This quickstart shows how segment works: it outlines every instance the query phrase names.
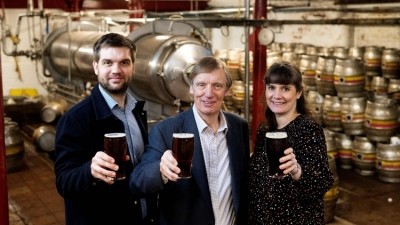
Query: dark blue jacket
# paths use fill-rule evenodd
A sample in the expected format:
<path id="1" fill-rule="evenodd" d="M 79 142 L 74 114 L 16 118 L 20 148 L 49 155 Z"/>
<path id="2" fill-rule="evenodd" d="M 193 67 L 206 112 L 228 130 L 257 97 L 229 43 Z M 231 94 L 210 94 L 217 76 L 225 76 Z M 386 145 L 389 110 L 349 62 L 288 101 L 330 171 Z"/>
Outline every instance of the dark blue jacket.
<path id="1" fill-rule="evenodd" d="M 152 193 L 159 192 L 160 225 L 214 225 L 215 223 L 209 188 L 207 178 L 206 169 L 199 135 L 192 108 L 175 116 L 166 119 L 153 126 L 150 131 L 149 138 L 149 142 L 143 155 L 141 163 L 135 167 L 134 171 L 130 180 L 130 186 L 134 191 L 148 193 Z M 250 153 L 249 148 L 249 130 L 248 123 L 242 118 L 235 114 L 224 112 L 228 127 L 228 131 L 226 135 L 230 161 L 230 168 L 232 176 L 232 188 L 233 206 L 236 219 L 237 225 L 247 225 L 247 182 L 248 162 Z M 165 186 L 162 182 L 160 171 L 160 160 L 165 150 L 172 149 L 172 134 L 178 132 L 194 133 L 195 137 L 195 148 L 192 163 L 192 178 L 180 180 L 173 182 L 169 181 Z"/>
<path id="2" fill-rule="evenodd" d="M 143 224 L 139 196 L 131 192 L 128 187 L 129 177 L 123 181 L 118 181 L 111 185 L 107 184 L 92 177 L 90 165 L 93 156 L 99 151 L 103 151 L 103 139 L 105 133 L 116 132 L 124 132 L 124 125 L 112 112 L 100 92 L 97 84 L 89 96 L 74 106 L 61 117 L 57 125 L 55 157 L 56 157 L 55 163 L 56 185 L 58 191 L 65 199 L 66 225 L 96 225 L 107 224 L 130 225 Z M 132 112 L 137 120 L 145 143 L 147 143 L 147 127 L 146 112 L 143 110 L 144 102 L 138 102 L 135 108 Z M 130 160 L 127 164 L 127 174 L 130 174 L 133 169 L 133 165 Z"/>

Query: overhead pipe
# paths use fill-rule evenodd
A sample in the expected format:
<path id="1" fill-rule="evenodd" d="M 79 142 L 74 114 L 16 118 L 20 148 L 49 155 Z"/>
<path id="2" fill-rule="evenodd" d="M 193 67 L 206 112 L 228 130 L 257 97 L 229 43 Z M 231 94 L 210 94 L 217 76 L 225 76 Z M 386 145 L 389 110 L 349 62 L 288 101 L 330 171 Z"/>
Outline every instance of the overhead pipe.
<path id="1" fill-rule="evenodd" d="M 264 97 L 264 91 L 263 78 L 266 71 L 266 46 L 261 44 L 257 37 L 258 37 L 262 27 L 258 26 L 254 28 L 254 35 L 253 50 L 254 48 L 253 57 L 253 90 L 252 113 L 252 120 L 251 124 L 252 138 L 253 144 L 254 146 L 256 134 L 258 126 L 264 119 L 264 104 L 265 106 L 263 95 Z M 255 0 L 254 7 L 254 19 L 267 19 L 266 8 L 267 0 Z"/>

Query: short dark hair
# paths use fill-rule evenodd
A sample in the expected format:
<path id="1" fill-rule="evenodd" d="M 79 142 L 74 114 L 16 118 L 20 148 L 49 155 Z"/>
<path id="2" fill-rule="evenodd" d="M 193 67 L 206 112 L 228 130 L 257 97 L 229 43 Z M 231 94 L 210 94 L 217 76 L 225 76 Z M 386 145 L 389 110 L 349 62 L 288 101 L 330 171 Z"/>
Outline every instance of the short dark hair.
<path id="1" fill-rule="evenodd" d="M 190 85 L 192 85 L 194 79 L 198 74 L 203 73 L 209 73 L 214 71 L 215 70 L 219 69 L 223 69 L 227 80 L 226 87 L 228 89 L 231 87 L 233 82 L 229 70 L 226 65 L 223 61 L 215 57 L 211 56 L 206 56 L 199 60 L 193 67 L 190 74 L 189 79 Z"/>
<path id="2" fill-rule="evenodd" d="M 132 62 L 135 62 L 136 52 L 136 47 L 133 41 L 126 37 L 120 34 L 116 33 L 107 33 L 99 38 L 95 43 L 93 46 L 94 61 L 98 62 L 100 58 L 100 51 L 102 48 L 109 47 L 126 47 L 130 49 L 131 56 Z"/>

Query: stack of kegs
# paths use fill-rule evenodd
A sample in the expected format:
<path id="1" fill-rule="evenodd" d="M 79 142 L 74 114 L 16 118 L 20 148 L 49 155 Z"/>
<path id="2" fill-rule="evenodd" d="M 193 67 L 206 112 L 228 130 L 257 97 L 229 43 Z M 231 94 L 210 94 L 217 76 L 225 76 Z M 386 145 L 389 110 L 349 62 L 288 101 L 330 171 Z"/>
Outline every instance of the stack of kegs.
<path id="1" fill-rule="evenodd" d="M 233 82 L 230 95 L 224 97 L 224 101 L 225 109 L 232 112 L 242 115 L 244 113 L 246 100 L 246 82 L 245 59 L 245 54 L 244 50 L 235 48 L 236 49 L 222 49 L 215 52 L 215 57 L 219 58 L 225 62 L 232 78 Z M 253 61 L 252 56 L 252 52 L 249 52 L 249 82 L 248 86 L 249 90 L 249 105 L 251 110 L 252 100 L 252 67 Z"/>
<path id="2" fill-rule="evenodd" d="M 272 57 L 268 61 L 286 60 L 298 66 L 302 74 L 306 97 L 313 118 L 327 130 L 335 133 L 335 144 L 332 144 L 331 135 L 326 135 L 328 154 L 335 158 L 340 168 L 353 169 L 361 175 L 370 176 L 378 173 L 381 180 L 387 182 L 400 182 L 400 180 L 392 178 L 393 174 L 389 175 L 387 164 L 396 165 L 396 158 L 382 158 L 378 153 L 378 149 L 387 149 L 386 145 L 392 145 L 391 138 L 400 135 L 400 50 L 393 48 L 387 48 L 379 46 L 360 46 L 346 47 L 342 46 L 330 47 L 320 47 L 302 43 L 280 43 L 269 49 L 270 52 L 280 52 L 275 54 L 271 53 L 266 55 Z M 390 147 L 391 155 L 395 151 Z"/>

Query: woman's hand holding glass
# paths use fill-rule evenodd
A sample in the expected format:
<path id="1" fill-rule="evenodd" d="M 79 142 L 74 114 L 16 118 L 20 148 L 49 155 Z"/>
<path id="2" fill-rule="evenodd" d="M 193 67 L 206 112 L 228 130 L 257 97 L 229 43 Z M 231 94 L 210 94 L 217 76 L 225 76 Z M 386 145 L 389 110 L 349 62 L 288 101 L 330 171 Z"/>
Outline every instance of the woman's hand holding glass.
<path id="1" fill-rule="evenodd" d="M 284 174 L 289 174 L 291 175 L 293 179 L 297 180 L 300 178 L 301 174 L 301 168 L 297 161 L 296 156 L 294 153 L 294 152 L 293 148 L 290 147 L 284 151 L 285 156 L 284 156 L 279 159 L 279 162 L 282 164 L 278 167 L 283 171 Z"/>

